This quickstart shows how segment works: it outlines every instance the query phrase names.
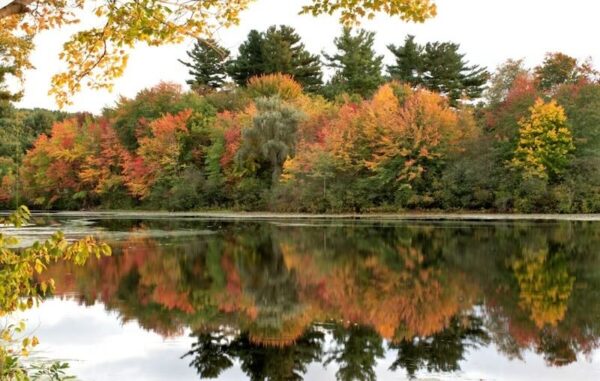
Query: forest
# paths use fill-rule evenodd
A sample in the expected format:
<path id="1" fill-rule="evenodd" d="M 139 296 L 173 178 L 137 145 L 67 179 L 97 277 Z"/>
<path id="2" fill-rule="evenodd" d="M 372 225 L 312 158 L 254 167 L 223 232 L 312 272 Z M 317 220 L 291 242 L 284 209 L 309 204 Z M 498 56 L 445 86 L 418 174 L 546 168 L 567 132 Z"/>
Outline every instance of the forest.
<path id="1" fill-rule="evenodd" d="M 388 48 L 395 62 L 388 66 L 374 48 L 376 35 L 369 31 L 344 27 L 334 41 L 335 50 L 316 54 L 308 51 L 296 30 L 284 25 L 251 31 L 234 54 L 214 40 L 200 38 L 182 61 L 182 70 L 189 71 L 189 90 L 168 82 L 140 91 L 133 99 L 123 97 L 99 115 L 18 109 L 12 103 L 18 96 L 0 90 L 0 208 L 9 209 L 24 203 L 39 209 L 260 210 L 282 212 L 390 212 L 419 210 L 466 210 L 495 212 L 600 213 L 600 76 L 590 61 L 583 61 L 558 52 L 548 53 L 536 67 L 526 67 L 522 59 L 509 59 L 493 71 L 470 63 L 458 43 L 437 41 L 420 44 L 413 35 Z M 0 67 L 0 85 L 10 69 Z"/>

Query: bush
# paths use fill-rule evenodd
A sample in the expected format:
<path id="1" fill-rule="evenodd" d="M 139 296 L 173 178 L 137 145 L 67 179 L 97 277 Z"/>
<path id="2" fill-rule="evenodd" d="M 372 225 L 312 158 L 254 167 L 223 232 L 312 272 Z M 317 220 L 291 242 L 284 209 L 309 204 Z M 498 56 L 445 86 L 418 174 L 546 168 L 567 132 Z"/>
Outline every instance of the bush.
<path id="1" fill-rule="evenodd" d="M 514 202 L 514 207 L 515 211 L 524 213 L 545 212 L 552 211 L 553 198 L 550 192 L 549 192 L 547 183 L 545 180 L 538 177 L 526 177 L 521 182 L 516 190 L 516 194 Z"/>
<path id="2" fill-rule="evenodd" d="M 265 210 L 266 206 L 267 206 L 265 201 L 268 197 L 268 187 L 266 183 L 257 178 L 249 177 L 241 180 L 234 189 L 233 200 L 236 208 L 247 211 L 254 210 Z"/>
<path id="3" fill-rule="evenodd" d="M 254 77 L 249 80 L 247 86 L 247 92 L 252 98 L 269 97 L 277 96 L 284 100 L 292 100 L 302 96 L 302 86 L 289 75 L 276 73 L 278 74 L 271 74 Z"/>
<path id="4" fill-rule="evenodd" d="M 203 190 L 206 181 L 200 171 L 194 168 L 189 168 L 184 171 L 182 176 L 177 180 L 169 193 L 169 197 L 167 197 L 165 205 L 167 209 L 175 211 L 189 210 L 197 208 L 205 205 Z"/>
<path id="5" fill-rule="evenodd" d="M 241 111 L 247 108 L 247 107 L 252 100 L 251 99 L 246 92 L 237 90 L 231 91 L 224 91 L 216 92 L 209 94 L 205 96 L 206 101 L 216 109 L 218 113 L 226 111 L 232 112 Z"/>

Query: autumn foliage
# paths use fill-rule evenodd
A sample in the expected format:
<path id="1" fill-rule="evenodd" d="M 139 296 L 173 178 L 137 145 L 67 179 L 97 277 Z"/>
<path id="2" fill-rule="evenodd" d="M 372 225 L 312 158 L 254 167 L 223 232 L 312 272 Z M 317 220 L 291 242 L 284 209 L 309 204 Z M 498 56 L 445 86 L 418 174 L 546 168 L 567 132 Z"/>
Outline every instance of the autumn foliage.
<path id="1" fill-rule="evenodd" d="M 101 117 L 77 117 L 56 123 L 48 135 L 41 134 L 23 159 L 20 173 L 14 164 L 2 166 L 0 203 L 10 203 L 15 189 L 22 189 L 27 201 L 44 208 L 114 207 L 182 210 L 216 208 L 294 212 L 342 212 L 395 211 L 407 209 L 477 209 L 530 212 L 600 212 L 600 164 L 597 107 L 600 96 L 592 67 L 555 55 L 534 71 L 523 68 L 521 61 L 511 61 L 494 76 L 494 87 L 488 105 L 452 104 L 445 95 L 394 81 L 380 86 L 371 97 L 341 96 L 332 101 L 305 91 L 289 74 L 270 74 L 251 78 L 245 87 L 203 95 L 183 91 L 179 85 L 164 83 L 142 91 L 133 99 L 122 98 L 115 107 L 106 109 Z M 551 90 L 541 83 L 552 82 Z"/>

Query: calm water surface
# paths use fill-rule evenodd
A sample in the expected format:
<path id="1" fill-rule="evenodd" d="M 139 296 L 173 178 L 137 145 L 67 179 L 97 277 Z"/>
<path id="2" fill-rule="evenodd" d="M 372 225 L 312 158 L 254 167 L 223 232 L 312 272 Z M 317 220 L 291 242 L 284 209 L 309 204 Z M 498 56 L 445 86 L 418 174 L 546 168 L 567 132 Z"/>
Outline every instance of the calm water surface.
<path id="1" fill-rule="evenodd" d="M 57 282 L 57 294 L 27 314 L 29 324 L 42 343 L 38 356 L 70 361 L 73 373 L 83 380 L 175 380 L 182 381 L 215 378 L 222 380 L 579 380 L 600 380 L 600 222 L 461 222 L 325 220 L 222 220 L 206 218 L 112 218 L 93 214 L 85 217 L 38 217 L 35 225 L 18 232 L 26 242 L 43 238 L 57 228 L 73 238 L 93 234 L 111 243 L 114 255 L 79 267 L 61 264 L 50 269 L 47 275 Z"/>

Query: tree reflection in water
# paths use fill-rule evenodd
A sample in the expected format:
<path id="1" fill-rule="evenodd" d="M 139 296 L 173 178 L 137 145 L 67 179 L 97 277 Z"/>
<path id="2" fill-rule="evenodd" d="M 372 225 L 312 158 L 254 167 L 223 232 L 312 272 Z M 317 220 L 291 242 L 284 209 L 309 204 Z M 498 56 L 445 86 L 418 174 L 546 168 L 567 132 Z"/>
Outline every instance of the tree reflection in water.
<path id="1" fill-rule="evenodd" d="M 598 347 L 600 304 L 600 231 L 597 224 L 576 222 L 544 223 L 422 223 L 322 222 L 316 225 L 210 221 L 192 222 L 147 221 L 116 225 L 101 221 L 108 230 L 135 229 L 127 240 L 113 242 L 113 255 L 80 268 L 57 265 L 47 275 L 56 279 L 62 293 L 76 293 L 82 303 L 103 302 L 107 309 L 118 311 L 124 320 L 134 319 L 146 328 L 167 336 L 191 329 L 197 342 L 186 356 L 202 378 L 215 378 L 238 362 L 251 380 L 301 380 L 312 362 L 335 366 L 338 380 L 376 380 L 375 366 L 388 350 L 398 353 L 390 369 L 413 377 L 419 372 L 457 372 L 469 351 L 492 343 L 509 358 L 520 358 L 524 350 L 532 350 L 543 356 L 549 366 L 566 365 Z M 151 236 L 158 229 L 173 231 L 192 229 L 213 229 L 217 234 L 163 238 Z"/>

